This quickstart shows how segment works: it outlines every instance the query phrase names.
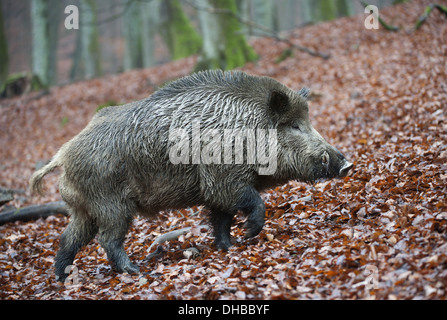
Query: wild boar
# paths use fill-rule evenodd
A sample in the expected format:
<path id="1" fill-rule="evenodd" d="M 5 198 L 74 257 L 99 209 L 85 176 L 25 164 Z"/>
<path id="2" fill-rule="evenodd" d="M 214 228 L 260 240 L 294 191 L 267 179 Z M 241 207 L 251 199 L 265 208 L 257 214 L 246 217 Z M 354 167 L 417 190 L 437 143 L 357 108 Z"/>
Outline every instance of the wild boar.
<path id="1" fill-rule="evenodd" d="M 294 180 L 306 182 L 346 176 L 353 165 L 335 148 L 326 142 L 310 123 L 307 100 L 309 90 L 304 88 L 297 92 L 269 77 L 252 76 L 240 71 L 228 72 L 216 70 L 201 72 L 173 81 L 143 100 L 119 106 L 102 109 L 80 133 L 61 147 L 49 164 L 34 173 L 30 181 L 30 190 L 42 192 L 42 178 L 57 167 L 64 167 L 60 180 L 60 194 L 69 207 L 71 221 L 61 237 L 59 250 L 55 260 L 56 275 L 61 281 L 66 277 L 65 268 L 71 265 L 77 252 L 96 235 L 115 269 L 119 272 L 138 272 L 139 268 L 130 261 L 122 244 L 135 214 L 152 217 L 162 210 L 204 205 L 210 209 L 210 220 L 213 227 L 216 248 L 226 250 L 231 246 L 230 229 L 234 215 L 239 210 L 246 214 L 247 237 L 255 237 L 264 226 L 265 206 L 260 194 L 262 190 Z"/>

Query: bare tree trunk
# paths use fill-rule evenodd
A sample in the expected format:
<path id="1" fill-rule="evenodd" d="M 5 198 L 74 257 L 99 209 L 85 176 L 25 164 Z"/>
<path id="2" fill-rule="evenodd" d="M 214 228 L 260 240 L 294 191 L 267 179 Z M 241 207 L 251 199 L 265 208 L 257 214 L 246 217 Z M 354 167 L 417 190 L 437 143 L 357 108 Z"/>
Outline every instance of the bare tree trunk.
<path id="1" fill-rule="evenodd" d="M 1 2 L 0 3 L 0 94 L 3 90 L 3 87 L 7 78 L 8 74 L 8 69 L 9 61 L 8 56 L 7 41 L 6 36 L 4 30 L 3 19 L 3 15 L 2 11 Z"/>
<path id="2" fill-rule="evenodd" d="M 253 13 L 254 11 L 253 20 L 254 22 L 263 26 L 273 31 L 277 31 L 276 18 L 275 20 L 276 12 L 276 2 L 269 0 L 252 0 L 253 6 Z"/>
<path id="3" fill-rule="evenodd" d="M 316 1 L 312 1 L 312 18 L 313 22 L 320 22 L 325 21 L 332 20 L 336 18 L 336 9 L 334 0 L 314 0 Z"/>
<path id="4" fill-rule="evenodd" d="M 84 78 L 89 79 L 101 75 L 100 55 L 99 44 L 99 39 L 97 23 L 97 8 L 95 0 L 81 0 L 80 5 L 80 27 L 81 37 L 80 41 L 81 49 L 81 62 L 83 66 L 84 74 Z"/>
<path id="5" fill-rule="evenodd" d="M 305 24 L 313 22 L 311 2 L 316 0 L 301 0 L 299 3 L 299 8 L 300 22 L 301 24 Z"/>
<path id="6" fill-rule="evenodd" d="M 160 18 L 159 20 L 161 1 L 159 0 L 152 0 L 148 3 L 141 2 L 141 7 L 142 35 L 141 44 L 142 42 L 142 59 L 143 67 L 149 67 L 155 64 L 155 59 L 154 55 L 155 49 L 155 45 L 154 41 L 160 21 Z"/>
<path id="7" fill-rule="evenodd" d="M 246 62 L 255 60 L 257 57 L 255 52 L 248 44 L 244 36 L 241 32 L 241 25 L 234 15 L 237 13 L 235 0 L 201 0 L 196 2 L 199 6 L 198 14 L 204 40 L 203 44 L 202 53 L 196 66 L 196 70 L 213 69 L 217 68 L 229 70 L 238 67 L 243 66 Z"/>
<path id="8" fill-rule="evenodd" d="M 48 34 L 49 44 L 48 65 L 49 71 L 48 69 L 49 84 L 57 84 L 57 72 L 58 70 L 57 65 L 58 59 L 57 55 L 58 51 L 59 34 L 59 27 L 61 15 L 62 2 L 59 0 L 49 0 L 48 17 L 49 21 L 48 28 L 49 26 Z"/>
<path id="9" fill-rule="evenodd" d="M 32 74 L 38 78 L 38 83 L 33 80 L 34 89 L 40 89 L 40 85 L 45 88 L 57 83 L 57 61 L 58 35 L 59 26 L 61 11 L 60 13 L 61 3 L 59 0 L 31 0 L 31 7 L 32 33 Z"/>
<path id="10" fill-rule="evenodd" d="M 277 19 L 277 29 L 282 31 L 283 30 L 291 30 L 296 27 L 297 23 L 296 19 L 297 13 L 297 1 L 293 0 L 283 0 L 280 2 L 275 2 L 277 5 L 277 12 L 278 10 L 277 18 L 279 15 L 280 19 Z"/>
<path id="11" fill-rule="evenodd" d="M 335 5 L 336 5 L 337 17 L 350 16 L 354 15 L 355 11 L 355 5 L 354 1 L 350 0 L 336 0 Z"/>
<path id="12" fill-rule="evenodd" d="M 129 70 L 143 67 L 142 66 L 142 27 L 140 15 L 140 3 L 135 1 L 129 3 L 127 0 L 123 0 L 123 5 L 128 6 L 125 10 L 123 17 L 123 37 L 125 42 L 124 61 L 124 70 Z"/>
<path id="13" fill-rule="evenodd" d="M 82 59 L 81 54 L 81 31 L 78 30 L 76 37 L 75 51 L 73 57 L 73 63 L 71 67 L 70 74 L 70 81 L 75 81 L 81 79 L 82 77 L 80 70 L 81 60 Z"/>
<path id="14" fill-rule="evenodd" d="M 197 53 L 201 47 L 202 41 L 201 37 L 193 27 L 183 11 L 181 4 L 179 0 L 166 0 L 162 2 L 161 12 L 162 10 L 162 19 L 159 30 L 171 53 L 173 61 L 175 60 L 193 55 Z"/>
<path id="15" fill-rule="evenodd" d="M 251 16 L 252 0 L 236 0 L 237 7 L 237 11 L 240 17 L 246 21 L 251 20 Z M 250 25 L 245 24 L 241 24 L 241 31 L 246 37 L 252 35 L 253 31 Z"/>
<path id="16" fill-rule="evenodd" d="M 32 0 L 31 3 L 32 36 L 32 71 L 33 75 L 37 76 L 40 83 L 43 87 L 48 87 L 50 84 L 49 69 L 49 53 L 50 49 L 48 33 L 49 35 L 48 8 L 48 0 Z"/>

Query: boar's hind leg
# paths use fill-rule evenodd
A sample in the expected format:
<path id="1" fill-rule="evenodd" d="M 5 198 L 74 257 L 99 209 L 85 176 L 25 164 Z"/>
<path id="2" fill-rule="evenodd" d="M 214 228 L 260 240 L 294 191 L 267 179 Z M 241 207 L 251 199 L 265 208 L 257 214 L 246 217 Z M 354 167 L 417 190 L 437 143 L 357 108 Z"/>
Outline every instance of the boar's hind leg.
<path id="1" fill-rule="evenodd" d="M 265 209 L 265 205 L 262 199 L 257 190 L 250 186 L 247 186 L 242 193 L 237 205 L 236 209 L 244 212 L 247 216 L 247 220 L 245 226 L 247 229 L 246 238 L 250 238 L 254 237 L 259 234 L 262 229 L 264 225 Z"/>
<path id="2" fill-rule="evenodd" d="M 217 209 L 211 209 L 211 223 L 213 227 L 213 231 L 214 233 L 215 239 L 214 243 L 217 248 L 222 250 L 227 251 L 231 244 L 231 236 L 230 232 L 234 214 L 231 214 L 221 210 Z"/>
<path id="3" fill-rule="evenodd" d="M 71 214 L 71 220 L 68 226 L 61 236 L 58 251 L 55 259 L 56 279 L 63 282 L 68 275 L 69 270 L 66 270 L 67 266 L 71 266 L 78 251 L 89 242 L 96 234 L 98 229 L 94 221 L 90 220 L 84 212 L 82 213 L 70 208 Z"/>
<path id="4" fill-rule="evenodd" d="M 129 227 L 132 221 L 132 216 L 123 216 L 123 214 L 116 212 L 109 212 L 108 214 L 101 217 L 98 223 L 99 229 L 99 241 L 102 247 L 105 249 L 108 259 L 116 271 L 122 273 L 122 272 L 135 273 L 139 272 L 139 268 L 132 264 L 124 249 L 124 241 Z"/>

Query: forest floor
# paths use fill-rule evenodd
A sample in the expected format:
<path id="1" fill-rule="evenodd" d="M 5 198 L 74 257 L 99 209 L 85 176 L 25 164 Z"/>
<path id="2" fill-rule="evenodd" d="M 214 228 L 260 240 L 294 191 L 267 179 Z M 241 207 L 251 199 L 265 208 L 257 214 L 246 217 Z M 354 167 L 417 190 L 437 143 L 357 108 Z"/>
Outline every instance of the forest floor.
<path id="1" fill-rule="evenodd" d="M 60 236 L 70 220 L 61 214 L 30 222 L 15 222 L 0 226 L 0 299 L 447 299 L 447 18 L 435 10 L 418 32 L 410 29 L 431 1 L 413 1 L 407 4 L 381 10 L 381 16 L 402 31 L 368 30 L 364 27 L 365 14 L 298 29 L 289 34 L 292 42 L 331 54 L 327 61 L 299 51 L 281 62 L 274 62 L 288 46 L 269 38 L 253 39 L 252 44 L 261 58 L 241 69 L 246 72 L 273 77 L 295 90 L 308 85 L 313 91 L 309 114 L 314 127 L 356 165 L 348 177 L 310 185 L 294 182 L 263 193 L 267 208 L 265 229 L 252 240 L 244 241 L 243 216 L 238 216 L 232 231 L 234 245 L 227 253 L 215 251 L 210 231 L 196 230 L 163 244 L 165 254 L 148 261 L 144 260 L 150 245 L 158 235 L 185 227 L 207 224 L 207 209 L 199 207 L 163 212 L 155 220 L 135 219 L 125 243 L 130 258 L 140 267 L 141 273 L 136 275 L 118 274 L 112 271 L 104 252 L 95 239 L 77 255 L 75 262 L 78 273 L 78 284 L 55 282 L 53 263 Z M 156 67 L 53 88 L 48 96 L 39 96 L 35 93 L 8 100 L 0 100 L 0 186 L 16 190 L 15 199 L 10 204 L 18 207 L 60 200 L 55 173 L 46 178 L 47 193 L 45 197 L 31 196 L 27 190 L 27 183 L 37 163 L 49 160 L 61 145 L 80 131 L 89 121 L 99 105 L 111 101 L 122 103 L 144 98 L 165 82 L 190 73 L 195 63 L 194 57 Z M 198 248 L 200 256 L 186 259 L 182 252 L 189 247 Z"/>

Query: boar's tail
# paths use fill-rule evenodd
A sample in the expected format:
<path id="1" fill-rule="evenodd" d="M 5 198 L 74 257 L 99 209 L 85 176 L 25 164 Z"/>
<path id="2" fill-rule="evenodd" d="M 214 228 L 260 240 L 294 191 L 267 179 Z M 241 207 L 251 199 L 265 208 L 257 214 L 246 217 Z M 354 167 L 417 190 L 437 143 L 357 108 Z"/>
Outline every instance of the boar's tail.
<path id="1" fill-rule="evenodd" d="M 63 155 L 66 148 L 65 144 L 56 154 L 49 163 L 40 169 L 35 172 L 30 179 L 29 183 L 29 187 L 32 194 L 37 193 L 43 196 L 42 180 L 47 174 L 51 172 L 58 167 L 61 167 L 63 164 Z"/>

